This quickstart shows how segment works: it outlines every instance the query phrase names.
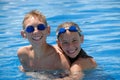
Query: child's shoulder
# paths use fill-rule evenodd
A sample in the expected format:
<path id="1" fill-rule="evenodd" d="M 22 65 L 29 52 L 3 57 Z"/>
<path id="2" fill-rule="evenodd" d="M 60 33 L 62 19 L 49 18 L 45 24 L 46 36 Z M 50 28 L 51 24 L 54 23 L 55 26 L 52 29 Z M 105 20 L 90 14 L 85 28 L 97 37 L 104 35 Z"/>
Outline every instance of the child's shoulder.
<path id="1" fill-rule="evenodd" d="M 76 60 L 74 64 L 78 64 L 82 66 L 83 70 L 86 69 L 91 69 L 96 67 L 97 65 L 96 61 L 92 58 L 78 58 L 80 59 Z"/>
<path id="2" fill-rule="evenodd" d="M 23 46 L 25 47 L 20 47 L 17 52 L 18 54 L 19 55 L 26 54 L 30 51 L 31 47 L 32 46 Z"/>

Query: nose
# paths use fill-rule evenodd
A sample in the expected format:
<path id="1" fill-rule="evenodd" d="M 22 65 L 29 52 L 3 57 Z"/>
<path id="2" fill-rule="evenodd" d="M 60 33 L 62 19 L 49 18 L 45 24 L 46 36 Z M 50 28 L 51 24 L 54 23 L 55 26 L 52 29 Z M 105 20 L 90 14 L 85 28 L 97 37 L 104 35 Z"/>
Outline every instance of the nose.
<path id="1" fill-rule="evenodd" d="M 34 32 L 32 33 L 37 33 L 39 31 L 36 26 L 35 28 L 34 26 Z"/>
<path id="2" fill-rule="evenodd" d="M 70 42 L 69 45 L 70 50 L 72 47 L 73 49 L 73 45 L 74 46 L 72 42 Z"/>

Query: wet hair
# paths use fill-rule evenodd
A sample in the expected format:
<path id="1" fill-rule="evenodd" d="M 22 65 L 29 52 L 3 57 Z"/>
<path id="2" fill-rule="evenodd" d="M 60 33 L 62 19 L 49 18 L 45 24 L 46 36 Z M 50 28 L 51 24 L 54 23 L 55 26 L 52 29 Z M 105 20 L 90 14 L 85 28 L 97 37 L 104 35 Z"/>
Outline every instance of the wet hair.
<path id="1" fill-rule="evenodd" d="M 25 27 L 25 21 L 30 18 L 32 17 L 36 18 L 40 21 L 43 22 L 47 27 L 47 23 L 46 18 L 42 13 L 37 10 L 33 10 L 31 11 L 25 15 L 24 19 L 22 25 L 23 23 L 23 30 Z"/>
<path id="2" fill-rule="evenodd" d="M 80 34 L 81 30 L 78 24 L 77 24 L 73 22 L 65 22 L 61 24 L 57 27 L 56 34 L 58 39 L 59 34 L 58 36 L 58 33 L 60 28 L 68 28 L 72 26 L 75 26 Z"/>

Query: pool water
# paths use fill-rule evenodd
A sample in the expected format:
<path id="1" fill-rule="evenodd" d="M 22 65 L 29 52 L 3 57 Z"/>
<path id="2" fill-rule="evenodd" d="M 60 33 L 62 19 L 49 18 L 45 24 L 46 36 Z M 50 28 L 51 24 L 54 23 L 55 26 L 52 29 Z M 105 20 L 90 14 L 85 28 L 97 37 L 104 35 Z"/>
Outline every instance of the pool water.
<path id="1" fill-rule="evenodd" d="M 18 67 L 20 63 L 17 56 L 17 52 L 18 48 L 23 47 L 21 46 L 29 45 L 29 42 L 25 39 L 22 38 L 20 34 L 20 30 L 22 29 L 22 21 L 26 13 L 34 9 L 38 9 L 40 11 L 45 15 L 46 15 L 48 23 L 51 27 L 51 33 L 49 37 L 47 38 L 47 42 L 53 45 L 56 44 L 56 36 L 55 32 L 57 25 L 58 25 L 63 22 L 67 21 L 71 21 L 75 22 L 79 25 L 83 32 L 85 39 L 83 44 L 82 45 L 83 49 L 90 55 L 93 56 L 96 61 L 98 65 L 98 67 L 94 70 L 85 71 L 85 76 L 83 80 L 120 80 L 120 28 L 120 1 L 118 0 L 56 0 L 26 0 L 0 0 L 0 80 L 26 80 L 30 79 L 31 80 L 35 80 L 35 79 L 22 72 L 19 71 Z M 44 75 L 38 75 L 37 73 L 37 76 L 41 77 L 41 80 L 43 80 Z M 30 75 L 34 75 L 36 74 L 32 74 Z"/>

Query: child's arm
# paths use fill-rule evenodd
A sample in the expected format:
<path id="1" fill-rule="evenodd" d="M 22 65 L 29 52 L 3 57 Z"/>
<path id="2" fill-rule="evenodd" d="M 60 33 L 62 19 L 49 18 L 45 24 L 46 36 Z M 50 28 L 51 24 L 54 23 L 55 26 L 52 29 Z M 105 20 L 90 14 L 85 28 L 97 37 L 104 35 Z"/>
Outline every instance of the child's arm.
<path id="1" fill-rule="evenodd" d="M 94 59 L 92 58 L 80 58 L 74 63 L 72 64 L 79 64 L 77 65 L 81 66 L 81 69 L 84 70 L 96 68 L 97 65 Z"/>
<path id="2" fill-rule="evenodd" d="M 92 69 L 96 67 L 97 66 L 96 63 L 93 58 L 80 58 L 72 64 L 70 70 L 70 74 L 67 76 L 63 78 L 55 79 L 56 80 L 82 80 L 83 76 L 84 76 L 83 71 L 88 69 Z"/>
<path id="3" fill-rule="evenodd" d="M 28 56 L 26 52 L 24 51 L 26 51 L 25 48 L 26 47 L 23 47 L 17 50 L 19 51 L 17 53 L 19 54 L 17 54 L 19 58 L 21 65 L 20 67 L 19 65 L 19 69 L 24 72 L 27 71 L 28 67 L 28 62 L 29 64 L 28 60 Z"/>
<path id="4" fill-rule="evenodd" d="M 76 64 L 75 64 L 71 66 L 70 70 L 70 74 L 69 75 L 62 78 L 58 78 L 54 80 L 82 80 L 82 79 L 84 75 L 82 71 L 80 66 Z"/>

